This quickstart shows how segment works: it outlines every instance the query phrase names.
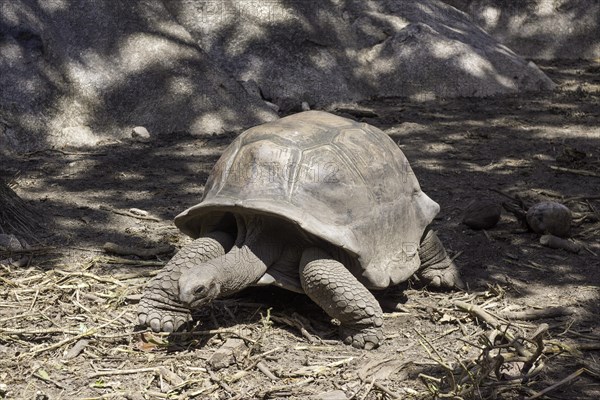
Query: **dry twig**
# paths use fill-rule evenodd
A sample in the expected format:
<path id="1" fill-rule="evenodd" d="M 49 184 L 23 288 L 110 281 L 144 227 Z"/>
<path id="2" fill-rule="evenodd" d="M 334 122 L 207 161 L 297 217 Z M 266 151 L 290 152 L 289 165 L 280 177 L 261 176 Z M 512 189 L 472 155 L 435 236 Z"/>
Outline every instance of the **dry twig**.
<path id="1" fill-rule="evenodd" d="M 600 177 L 600 173 L 595 173 L 597 172 L 592 171 L 562 167 L 556 166 L 550 166 L 550 168 L 557 171 L 564 172 L 581 175 L 586 176 L 596 177 Z"/>
<path id="2" fill-rule="evenodd" d="M 104 205 L 100 205 L 99 207 L 101 210 L 108 211 L 113 213 L 130 217 L 142 220 L 147 220 L 156 222 L 160 222 L 161 220 L 155 217 L 150 216 L 138 215 L 138 214 L 127 211 L 118 210 L 108 206 Z"/>
<path id="3" fill-rule="evenodd" d="M 133 255 L 142 258 L 151 258 L 156 256 L 160 254 L 168 253 L 173 251 L 173 247 L 169 245 L 165 245 L 151 248 L 138 248 L 120 245 L 111 242 L 107 242 L 103 245 L 103 249 L 105 252 L 112 253 L 122 255 Z"/>

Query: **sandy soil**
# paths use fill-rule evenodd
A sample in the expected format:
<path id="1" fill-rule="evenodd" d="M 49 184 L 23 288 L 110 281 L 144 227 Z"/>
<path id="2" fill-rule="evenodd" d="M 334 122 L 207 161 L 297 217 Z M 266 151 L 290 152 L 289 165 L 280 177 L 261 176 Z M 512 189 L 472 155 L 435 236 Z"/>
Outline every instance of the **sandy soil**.
<path id="1" fill-rule="evenodd" d="M 600 65 L 584 62 L 540 64 L 560 88 L 554 93 L 417 103 L 392 98 L 368 102 L 346 112 L 389 133 L 407 155 L 424 191 L 443 207 L 433 225 L 462 270 L 469 293 L 435 293 L 408 285 L 385 294 L 381 301 L 387 308 L 384 344 L 375 351 L 356 350 L 340 343 L 327 316 L 304 296 L 273 289 L 252 289 L 199 311 L 195 333 L 170 336 L 152 335 L 136 325 L 136 305 L 145 282 L 172 256 L 171 252 L 144 260 L 134 256 L 115 256 L 101 251 L 105 241 L 144 249 L 169 244 L 176 248 L 189 241 L 172 226 L 172 216 L 200 199 L 210 168 L 233 137 L 193 137 L 182 131 L 156 137 L 148 142 L 115 142 L 94 148 L 51 150 L 16 156 L 1 166 L 5 173 L 18 173 L 15 190 L 37 210 L 45 228 L 28 267 L 0 266 L 0 398 L 21 399 L 131 398 L 264 399 L 286 398 L 337 399 L 525 398 L 580 399 L 600 398 L 600 326 L 598 322 L 600 291 Z M 471 201 L 483 198 L 501 203 L 511 198 L 521 197 L 527 205 L 544 199 L 563 202 L 577 215 L 572 236 L 587 246 L 579 255 L 541 246 L 537 235 L 524 229 L 513 215 L 505 212 L 498 226 L 488 231 L 473 231 L 461 223 L 464 210 Z M 531 313 L 527 322 L 515 312 L 550 310 L 556 314 L 545 319 Z M 496 316 L 498 341 L 485 341 L 493 328 L 481 318 Z M 121 214 L 132 208 L 145 209 L 154 220 Z M 526 360 L 533 360 L 532 376 L 525 380 L 520 375 Z M 463 303 L 480 306 L 487 314 L 478 315 L 460 308 Z M 543 341 L 530 340 L 541 327 Z"/>

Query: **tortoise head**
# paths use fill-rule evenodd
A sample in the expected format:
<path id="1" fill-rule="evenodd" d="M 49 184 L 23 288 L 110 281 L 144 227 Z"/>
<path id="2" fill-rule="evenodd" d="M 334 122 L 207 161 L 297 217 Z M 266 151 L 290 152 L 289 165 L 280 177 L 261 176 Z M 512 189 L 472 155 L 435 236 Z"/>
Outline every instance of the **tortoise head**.
<path id="1" fill-rule="evenodd" d="M 206 304 L 217 298 L 221 291 L 221 286 L 218 277 L 219 270 L 212 263 L 206 263 L 191 268 L 182 274 L 179 280 L 180 300 L 187 308 L 196 308 Z"/>

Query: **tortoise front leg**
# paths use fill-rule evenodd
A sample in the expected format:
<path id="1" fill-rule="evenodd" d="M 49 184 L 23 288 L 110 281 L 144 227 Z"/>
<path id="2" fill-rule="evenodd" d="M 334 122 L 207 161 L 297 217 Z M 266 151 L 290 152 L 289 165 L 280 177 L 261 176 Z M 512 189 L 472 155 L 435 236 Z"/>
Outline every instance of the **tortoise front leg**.
<path id="1" fill-rule="evenodd" d="M 176 330 L 191 319 L 190 310 L 181 304 L 179 282 L 181 275 L 195 266 L 199 265 L 206 261 L 223 255 L 233 246 L 234 240 L 232 236 L 223 232 L 212 232 L 203 237 L 197 239 L 181 249 L 153 279 L 148 283 L 138 306 L 138 314 L 139 324 L 151 327 L 154 332 L 171 332 Z"/>
<path id="2" fill-rule="evenodd" d="M 427 284 L 435 287 L 451 289 L 463 289 L 464 285 L 461 279 L 457 268 L 453 261 L 449 258 L 443 245 L 434 231 L 428 228 L 424 234 L 420 244 L 419 255 L 421 262 L 421 266 L 416 275 Z"/>
<path id="3" fill-rule="evenodd" d="M 303 252 L 300 264 L 300 277 L 302 287 L 308 296 L 323 309 L 331 317 L 336 319 L 341 323 L 340 330 L 345 343 L 357 348 L 373 349 L 379 346 L 383 339 L 383 313 L 379 304 L 372 294 L 355 278 L 343 264 L 333 259 L 324 251 L 318 248 L 309 248 Z"/>

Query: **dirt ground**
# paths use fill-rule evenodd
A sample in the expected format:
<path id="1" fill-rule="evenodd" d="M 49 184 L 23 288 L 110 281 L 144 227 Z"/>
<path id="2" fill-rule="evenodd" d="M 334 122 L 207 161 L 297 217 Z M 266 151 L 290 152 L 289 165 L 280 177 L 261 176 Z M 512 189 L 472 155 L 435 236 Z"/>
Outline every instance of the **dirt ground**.
<path id="1" fill-rule="evenodd" d="M 193 137 L 181 131 L 158 136 L 148 142 L 108 142 L 96 148 L 48 150 L 14 157 L 1 165 L 4 172 L 15 176 L 14 189 L 37 210 L 46 230 L 40 230 L 28 266 L 0 266 L 0 398 L 15 399 L 347 399 L 431 399 L 435 398 L 496 399 L 600 399 L 600 270 L 600 63 L 574 62 L 539 65 L 560 86 L 554 93 L 416 103 L 391 98 L 369 102 L 344 112 L 388 132 L 407 155 L 424 191 L 442 206 L 434 226 L 461 270 L 469 292 L 441 293 L 420 289 L 411 283 L 383 295 L 386 340 L 380 348 L 370 351 L 353 349 L 339 342 L 329 318 L 304 296 L 275 289 L 251 289 L 199 311 L 192 334 L 154 335 L 136 325 L 136 306 L 145 282 L 171 257 L 172 251 L 143 260 L 135 256 L 108 254 L 101 249 L 106 242 L 138 248 L 179 247 L 188 241 L 173 226 L 172 217 L 200 199 L 210 168 L 233 137 Z M 500 203 L 518 197 L 530 205 L 543 199 L 564 202 L 574 213 L 573 237 L 587 246 L 578 255 L 541 246 L 537 235 L 524 229 L 513 215 L 504 211 L 499 225 L 488 231 L 473 231 L 461 223 L 464 210 L 472 200 L 484 198 Z M 149 216 L 126 215 L 132 207 L 147 211 Z"/>

